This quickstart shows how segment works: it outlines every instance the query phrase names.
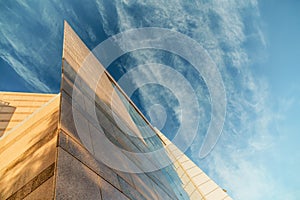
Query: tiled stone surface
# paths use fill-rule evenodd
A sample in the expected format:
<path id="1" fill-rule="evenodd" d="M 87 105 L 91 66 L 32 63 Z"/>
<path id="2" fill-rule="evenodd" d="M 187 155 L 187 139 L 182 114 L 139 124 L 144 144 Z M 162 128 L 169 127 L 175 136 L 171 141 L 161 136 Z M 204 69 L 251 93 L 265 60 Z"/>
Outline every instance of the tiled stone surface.
<path id="1" fill-rule="evenodd" d="M 185 155 L 174 145 L 170 145 L 171 143 L 164 135 L 157 130 L 157 133 L 168 146 L 167 146 L 169 154 L 174 159 L 176 160 L 175 163 L 176 170 L 180 177 L 182 182 L 182 184 L 185 190 L 189 195 L 191 199 L 202 199 L 200 198 L 207 199 L 222 200 L 229 195 L 225 192 L 213 181 L 194 163 Z"/>
<path id="2" fill-rule="evenodd" d="M 214 182 L 211 180 L 208 181 L 199 186 L 198 187 L 202 193 L 203 194 L 206 196 L 208 194 L 212 192 L 218 191 L 216 190 L 218 187 L 218 185 Z M 222 192 L 224 193 L 223 190 Z"/>
<path id="3" fill-rule="evenodd" d="M 58 110 L 59 100 L 58 96 L 50 102 L 44 105 L 43 107 L 39 108 L 39 112 L 30 116 L 23 121 L 21 125 L 17 127 L 8 134 L 2 137 L 0 143 L 0 171 L 4 167 L 10 162 L 16 159 L 19 155 L 23 153 L 32 146 L 40 141 L 42 138 L 47 136 L 53 132 L 57 128 L 58 124 Z"/>
<path id="4" fill-rule="evenodd" d="M 8 200 L 21 199 L 25 198 L 26 197 L 37 190 L 42 185 L 53 176 L 54 172 L 54 163 L 48 167 L 42 172 L 35 177 L 23 186 L 13 194 L 7 198 Z M 48 189 L 48 194 L 51 194 L 52 198 L 54 193 L 53 182 L 52 183 Z M 41 196 L 48 197 L 43 194 L 39 195 Z"/>
<path id="5" fill-rule="evenodd" d="M 32 114 L 32 113 L 56 95 L 52 94 L 40 94 L 30 93 L 8 92 L 0 92 L 0 137 L 5 133 L 9 131 L 18 124 L 22 121 L 28 116 Z"/>
<path id="6" fill-rule="evenodd" d="M 196 190 L 190 195 L 190 199 L 193 200 L 202 200 L 203 198 L 203 196 Z"/>
<path id="7" fill-rule="evenodd" d="M 185 186 L 184 188 L 185 190 L 188 194 L 192 194 L 193 192 L 197 190 L 193 182 L 190 180 Z"/>
<path id="8" fill-rule="evenodd" d="M 31 192 L 32 187 L 28 185 L 33 180 L 48 167 L 55 162 L 57 135 L 59 98 L 55 98 L 55 100 L 39 109 L 39 113 L 33 114 L 23 122 L 22 126 L 16 128 L 9 134 L 4 136 L 0 141 L 0 199 L 5 199 L 14 194 L 22 196 Z"/>
<path id="9" fill-rule="evenodd" d="M 100 186 L 100 181 L 99 176 L 75 158 L 65 151 L 59 147 L 58 150 L 57 171 L 56 178 L 56 188 L 55 199 L 71 199 L 101 199 Z"/>
<path id="10" fill-rule="evenodd" d="M 105 165 L 100 162 L 96 161 L 92 155 L 83 147 L 73 139 L 69 136 L 62 132 L 60 132 L 59 137 L 59 146 L 61 147 L 77 159 L 79 160 L 90 169 L 102 178 L 114 186 L 111 187 L 117 188 L 122 191 L 128 196 L 132 199 L 146 199 L 140 193 L 144 192 L 146 196 L 150 193 L 156 197 L 156 193 L 154 191 L 150 191 L 154 188 L 150 184 L 148 189 L 146 185 L 141 185 L 151 180 L 149 177 L 143 176 L 138 181 L 135 174 L 126 173 L 112 170 Z M 160 194 L 166 195 L 166 193 L 160 192 Z M 120 176 L 117 180 L 117 173 Z M 139 189 L 138 191 L 136 188 L 137 186 Z M 139 185 L 135 186 L 135 183 Z M 104 194 L 102 191 L 102 197 Z M 62 162 L 61 160 L 57 162 Z M 151 183 L 152 184 L 156 183 Z"/>
<path id="11" fill-rule="evenodd" d="M 120 188 L 117 177 L 116 173 L 111 169 L 102 163 L 97 161 L 92 154 L 85 149 L 81 144 L 76 142 L 73 138 L 61 131 L 59 135 L 59 146 L 69 153 L 74 157 L 79 160 L 91 169 L 96 173 L 109 182 L 117 188 Z"/>
<path id="12" fill-rule="evenodd" d="M 140 200 L 146 200 L 146 198 L 140 194 L 137 190 L 125 182 L 125 180 L 118 176 L 119 182 L 121 187 L 121 191 L 125 194 L 131 199 Z"/>
<path id="13" fill-rule="evenodd" d="M 161 199 L 164 200 L 173 200 L 177 198 L 173 198 L 169 196 L 169 194 L 164 191 L 161 187 L 154 183 L 153 186 L 154 190 L 157 195 L 159 200 Z"/>
<path id="14" fill-rule="evenodd" d="M 116 172 L 118 175 L 120 177 L 124 180 L 130 185 L 133 187 L 135 187 L 135 184 L 134 184 L 132 176 L 133 174 L 125 172 L 120 171 L 116 171 Z"/>
<path id="15" fill-rule="evenodd" d="M 60 128 L 70 135 L 79 142 L 81 142 L 79 137 L 77 133 L 77 129 L 76 129 L 73 117 L 72 108 L 72 100 L 70 96 L 68 95 L 63 91 L 61 91 L 61 96 L 62 94 L 61 101 L 61 106 L 60 104 L 61 109 L 60 124 Z"/>
<path id="16" fill-rule="evenodd" d="M 228 196 L 225 198 L 223 199 L 225 200 L 232 200 L 232 198 Z"/>
<path id="17" fill-rule="evenodd" d="M 93 85 L 97 84 L 101 86 L 96 88 L 95 92 L 98 98 L 107 105 L 111 105 L 111 109 L 119 115 L 122 116 L 123 121 L 127 123 L 137 134 L 140 134 L 135 124 L 132 120 L 126 108 L 117 94 L 112 99 L 112 95 L 114 91 L 114 88 L 109 77 L 105 71 L 104 73 L 104 68 L 100 62 L 97 59 L 89 50 L 72 29 L 66 22 L 65 24 L 64 43 L 63 54 L 63 58 L 68 62 L 72 69 L 68 68 L 64 69 L 64 75 L 71 79 L 72 79 L 72 76 L 68 76 L 68 73 L 73 74 L 80 69 L 82 73 L 81 72 L 81 77 L 78 77 L 82 82 L 81 88 L 85 88 L 87 90 L 93 90 Z M 101 77 L 94 77 L 95 72 L 99 72 L 100 70 L 103 72 Z M 74 80 L 70 80 L 70 85 L 72 88 L 71 84 L 74 83 Z M 89 72 L 87 67 L 91 68 Z M 84 93 L 84 89 L 80 90 Z M 88 91 L 87 94 L 91 94 Z"/>
<path id="18" fill-rule="evenodd" d="M 199 186 L 203 184 L 208 181 L 209 181 L 209 177 L 204 173 L 200 173 L 202 174 L 198 174 L 197 176 L 193 177 L 193 179 L 196 185 Z"/>
<path id="19" fill-rule="evenodd" d="M 161 170 L 157 170 L 157 171 L 146 173 L 147 175 L 152 181 L 153 189 L 154 187 L 156 191 L 157 190 L 159 195 L 157 196 L 162 197 L 167 196 L 172 199 L 176 199 L 176 196 L 173 190 L 175 188 L 172 188 L 170 183 L 166 178 L 166 177 L 162 171 Z M 160 196 L 163 195 L 165 196 Z M 158 189 L 159 188 L 161 189 Z"/>
<path id="20" fill-rule="evenodd" d="M 140 174 L 131 174 L 132 179 L 136 189 L 148 199 L 158 199 L 158 197 L 159 197 L 155 191 L 155 190 L 153 186 L 154 183 L 153 182 L 146 174 L 138 173 Z"/>
<path id="21" fill-rule="evenodd" d="M 24 200 L 52 200 L 54 197 L 54 177 L 51 178 L 46 181 L 46 182 L 41 185 L 36 189 L 24 198 Z"/>
<path id="22" fill-rule="evenodd" d="M 199 174 L 203 173 L 202 170 L 198 169 L 200 168 L 194 165 L 193 167 L 188 169 L 187 172 L 190 177 L 194 177 Z"/>
<path id="23" fill-rule="evenodd" d="M 223 199 L 227 196 L 228 196 L 221 188 L 217 188 L 216 190 L 206 195 L 205 198 L 208 200 Z"/>
<path id="24" fill-rule="evenodd" d="M 105 200 L 129 200 L 129 198 L 127 197 L 122 193 L 110 184 L 104 180 L 102 179 L 100 179 L 101 189 L 102 199 Z"/>
<path id="25" fill-rule="evenodd" d="M 77 99 L 81 102 L 74 101 L 72 105 L 72 93 L 70 93 L 70 89 L 65 90 L 64 85 L 68 84 L 63 82 L 62 92 L 62 100 L 61 109 L 62 107 L 61 127 L 70 134 L 79 139 L 79 137 L 75 126 L 72 112 L 76 112 L 77 118 L 77 122 L 81 124 L 83 129 L 86 122 L 83 122 L 87 120 L 96 127 L 95 123 L 100 125 L 103 129 L 108 131 L 109 133 L 108 137 L 116 144 L 114 145 L 120 146 L 124 149 L 130 151 L 139 152 L 145 149 L 145 145 L 140 140 L 136 143 L 132 142 L 128 136 L 122 132 L 120 128 L 113 124 L 117 118 L 117 115 L 112 115 L 110 110 L 106 110 L 107 105 L 104 104 L 99 100 L 97 105 L 93 105 L 96 103 L 88 99 L 81 99 L 83 98 Z M 94 107 L 97 115 L 97 119 L 92 118 L 87 111 L 87 110 Z M 82 91 L 75 88 L 72 88 L 82 95 Z M 128 123 L 124 123 L 124 127 L 128 126 Z M 142 144 L 142 147 L 138 149 L 139 144 Z M 64 61 L 65 65 L 69 66 L 66 61 Z M 66 75 L 70 71 L 65 70 Z M 120 101 L 120 105 L 124 105 Z M 135 130 L 133 130 L 133 128 L 131 132 Z"/>

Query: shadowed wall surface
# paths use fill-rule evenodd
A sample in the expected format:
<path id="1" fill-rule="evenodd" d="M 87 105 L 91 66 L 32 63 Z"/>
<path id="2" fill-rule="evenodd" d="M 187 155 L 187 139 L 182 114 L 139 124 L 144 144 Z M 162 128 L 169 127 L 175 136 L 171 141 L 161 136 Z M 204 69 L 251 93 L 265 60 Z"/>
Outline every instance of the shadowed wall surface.
<path id="1" fill-rule="evenodd" d="M 0 199 L 21 199 L 26 198 L 31 199 L 38 194 L 38 198 L 50 199 L 53 198 L 54 192 L 54 181 L 53 177 L 54 173 L 56 154 L 56 146 L 58 126 L 59 108 L 59 95 L 49 95 L 45 96 L 36 94 L 25 94 L 21 93 L 9 94 L 5 93 L 5 100 L 13 99 L 20 103 L 13 102 L 12 104 L 16 106 L 16 111 L 28 108 L 32 114 L 27 117 L 10 131 L 5 133 L 0 139 Z M 30 101 L 20 101 L 18 98 L 22 99 L 24 95 L 26 100 L 32 99 Z M 43 103 L 41 99 L 48 99 L 47 103 Z M 31 110 L 29 105 L 34 106 Z M 13 115 L 18 117 L 18 114 Z M 19 110 L 19 105 L 21 106 Z"/>

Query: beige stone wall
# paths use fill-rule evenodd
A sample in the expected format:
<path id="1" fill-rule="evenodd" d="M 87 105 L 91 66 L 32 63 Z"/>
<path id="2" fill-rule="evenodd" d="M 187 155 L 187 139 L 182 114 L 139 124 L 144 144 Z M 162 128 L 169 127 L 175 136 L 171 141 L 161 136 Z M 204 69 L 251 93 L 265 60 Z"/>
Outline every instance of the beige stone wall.
<path id="1" fill-rule="evenodd" d="M 8 92 L 0 92 L 0 137 L 6 132 L 10 131 L 11 129 L 17 125 L 22 121 L 28 116 L 32 114 L 36 109 L 40 107 L 47 102 L 56 95 L 52 94 L 42 94 L 30 93 Z"/>
<path id="2" fill-rule="evenodd" d="M 54 194 L 54 174 L 56 155 L 57 132 L 58 128 L 59 104 L 60 100 L 59 96 L 51 96 L 52 98 L 45 104 L 36 109 L 34 113 L 28 116 L 17 126 L 9 132 L 4 135 L 0 138 L 0 199 L 20 199 L 34 197 L 38 192 L 40 199 L 52 199 Z M 31 95 L 31 105 L 40 105 L 41 103 L 46 97 L 42 95 Z M 45 187 L 47 187 L 47 192 L 42 193 L 37 191 L 45 191 Z M 25 95 L 26 100 L 29 100 L 28 95 Z M 6 93 L 6 100 L 10 98 Z M 14 93 L 13 97 L 18 96 Z M 37 99 L 37 103 L 33 102 Z M 22 101 L 20 105 L 24 105 Z"/>
<path id="3" fill-rule="evenodd" d="M 56 191 L 56 198 L 59 199 L 73 195 L 88 199 L 92 198 L 115 199 L 177 199 L 174 189 L 167 180 L 164 170 L 151 173 L 139 174 L 121 172 L 107 166 L 100 161 L 96 161 L 92 147 L 88 147 L 83 144 L 78 135 L 72 116 L 72 91 L 75 89 L 84 94 L 88 94 L 87 90 L 91 89 L 90 80 L 93 77 L 87 77 L 81 76 L 81 81 L 86 84 L 83 88 L 74 88 L 74 81 L 79 68 L 82 64 L 89 52 L 86 47 L 70 27 L 65 22 L 65 34 L 63 56 L 63 74 L 61 88 L 61 109 L 59 143 Z M 90 131 L 86 133 L 90 138 L 96 128 L 91 118 L 87 112 L 86 104 L 96 104 L 96 111 L 99 118 L 99 123 L 106 132 L 107 136 L 122 148 L 135 151 L 140 152 L 149 148 L 141 138 L 131 138 L 119 127 L 115 124 L 112 113 L 116 115 L 127 129 L 139 136 L 140 133 L 135 124 L 132 120 L 123 102 L 118 96 L 114 96 L 112 101 L 112 93 L 114 90 L 115 83 L 111 77 L 105 72 L 101 80 L 98 84 L 95 102 L 89 97 L 87 100 L 92 102 L 77 102 L 73 109 L 77 112 L 82 124 L 89 127 Z M 97 70 L 104 68 L 93 56 L 89 61 L 89 65 L 93 66 Z M 74 175 L 74 180 L 66 179 L 72 174 L 80 174 L 80 176 Z M 69 172 L 67 169 L 70 165 L 74 166 Z M 112 160 L 114 158 L 112 153 Z"/>
<path id="4" fill-rule="evenodd" d="M 199 200 L 203 199 L 208 200 L 229 200 L 231 199 L 225 191 L 219 186 L 210 178 L 192 161 L 184 154 L 167 138 L 158 130 L 156 130 L 159 135 L 165 143 L 168 150 L 170 156 L 174 162 L 176 170 L 182 181 L 182 185 L 192 200 Z"/>
<path id="5" fill-rule="evenodd" d="M 131 118 L 125 106 L 117 95 L 112 96 L 115 90 L 114 87 L 119 87 L 114 81 L 112 77 L 108 74 L 102 65 L 76 34 L 69 25 L 65 22 L 64 35 L 63 62 L 63 73 L 62 88 L 65 92 L 71 96 L 73 91 L 74 87 L 74 82 L 79 70 L 87 72 L 85 73 L 81 73 L 82 75 L 78 77 L 82 83 L 81 88 L 74 88 L 76 89 L 81 92 L 85 95 L 90 94 L 91 91 L 95 92 L 96 96 L 96 100 L 99 104 L 103 103 L 107 106 L 114 112 L 122 118 L 122 119 L 132 131 L 134 131 L 137 136 L 141 136 L 140 132 Z M 92 76 L 94 75 L 93 71 L 100 71 L 104 71 L 101 77 Z M 98 85 L 96 86 L 95 91 L 92 84 Z M 90 102 L 94 104 L 94 101 Z"/>

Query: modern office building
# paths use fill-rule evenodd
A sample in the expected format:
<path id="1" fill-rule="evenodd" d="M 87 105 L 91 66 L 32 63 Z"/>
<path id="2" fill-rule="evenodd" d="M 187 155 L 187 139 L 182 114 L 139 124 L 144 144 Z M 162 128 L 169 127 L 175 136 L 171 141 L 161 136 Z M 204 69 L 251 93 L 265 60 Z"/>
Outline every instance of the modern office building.
<path id="1" fill-rule="evenodd" d="M 196 199 L 227 200 L 231 199 L 224 191 L 161 133 L 151 125 L 108 73 L 75 33 L 67 23 L 65 23 L 61 89 L 59 94 L 45 94 L 0 92 L 0 199 L 102 199 L 106 200 L 131 199 Z M 90 80 L 94 77 L 82 75 L 79 70 L 82 65 L 91 65 L 93 69 L 103 71 L 101 80 Z M 97 88 L 93 88 L 91 83 L 97 81 Z M 163 162 L 170 165 L 163 166 Z"/>

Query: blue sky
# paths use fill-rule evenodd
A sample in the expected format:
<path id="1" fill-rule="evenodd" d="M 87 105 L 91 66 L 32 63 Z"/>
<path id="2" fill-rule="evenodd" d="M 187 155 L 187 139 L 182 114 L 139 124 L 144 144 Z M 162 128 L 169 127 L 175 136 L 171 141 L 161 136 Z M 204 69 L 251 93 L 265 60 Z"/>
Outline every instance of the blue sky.
<path id="1" fill-rule="evenodd" d="M 232 196 L 236 199 L 297 199 L 300 195 L 300 185 L 298 168 L 300 168 L 299 128 L 300 104 L 300 28 L 300 2 L 296 0 L 274 1 L 263 1 L 247 0 L 233 1 L 175 0 L 171 2 L 154 0 L 120 1 L 91 0 L 87 3 L 78 0 L 52 1 L 0 1 L 0 91 L 59 92 L 62 43 L 63 19 L 67 20 L 84 41 L 91 49 L 110 36 L 129 29 L 141 27 L 162 27 L 181 32 L 196 40 L 209 54 L 216 64 L 223 78 L 227 97 L 227 112 L 223 132 L 217 145 L 210 155 L 203 159 L 198 158 L 199 150 L 210 119 L 209 93 L 204 81 L 187 62 L 178 57 L 165 52 L 144 50 L 130 53 L 117 60 L 109 69 L 112 74 L 117 80 L 134 66 L 145 63 L 149 61 L 169 65 L 182 74 L 190 81 L 198 97 L 201 112 L 198 135 L 187 154 Z M 167 123 L 161 130 L 171 138 L 180 124 L 180 106 L 171 91 L 156 84 L 138 89 L 132 98 L 147 117 L 156 115 L 150 107 L 160 102 L 162 107 L 156 106 L 157 110 L 164 108 L 167 115 Z M 139 71 L 141 77 L 132 77 L 132 85 L 138 84 L 145 77 L 151 77 L 158 80 L 164 77 L 160 72 L 153 69 L 144 69 Z M 182 96 L 190 95 L 182 91 Z"/>
<path id="2" fill-rule="evenodd" d="M 299 183 L 299 176 L 297 172 L 300 166 L 299 160 L 300 156 L 300 152 L 299 143 L 300 139 L 299 128 L 300 104 L 300 82 L 299 78 L 300 68 L 300 49 L 299 45 L 300 41 L 300 24 L 299 17 L 300 1 L 278 1 L 272 4 L 262 3 L 262 15 L 265 25 L 265 33 L 267 41 L 267 58 L 261 65 L 262 70 L 260 73 L 265 76 L 269 83 L 271 104 L 276 115 L 278 115 L 278 121 L 275 125 L 279 135 L 274 150 L 271 162 L 267 164 L 270 170 L 277 174 L 279 180 L 286 183 L 291 189 L 290 194 L 294 194 L 296 198 L 300 196 Z M 287 170 L 283 174 L 281 170 Z"/>

